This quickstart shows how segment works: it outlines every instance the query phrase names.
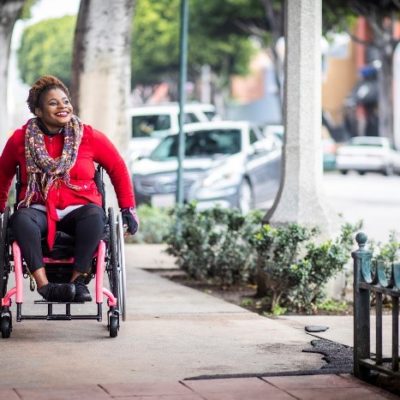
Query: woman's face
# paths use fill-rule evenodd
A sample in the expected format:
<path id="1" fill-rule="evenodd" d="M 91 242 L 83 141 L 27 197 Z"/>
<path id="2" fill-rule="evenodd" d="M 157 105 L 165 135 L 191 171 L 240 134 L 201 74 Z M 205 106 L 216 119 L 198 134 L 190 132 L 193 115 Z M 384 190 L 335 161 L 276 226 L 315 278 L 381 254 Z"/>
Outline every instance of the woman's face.
<path id="1" fill-rule="evenodd" d="M 73 114 L 73 108 L 68 97 L 64 91 L 60 89 L 56 88 L 57 89 L 52 89 L 43 95 L 40 108 L 37 108 L 35 113 L 43 122 L 50 132 L 58 130 L 64 126 L 70 121 Z"/>

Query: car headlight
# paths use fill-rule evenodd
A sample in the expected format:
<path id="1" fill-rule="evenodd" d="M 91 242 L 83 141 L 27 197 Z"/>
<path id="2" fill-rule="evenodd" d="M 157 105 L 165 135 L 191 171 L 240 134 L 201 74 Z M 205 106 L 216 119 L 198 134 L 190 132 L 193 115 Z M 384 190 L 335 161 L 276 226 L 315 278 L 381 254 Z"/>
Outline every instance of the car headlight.
<path id="1" fill-rule="evenodd" d="M 232 186 L 239 184 L 241 178 L 241 174 L 237 171 L 221 170 L 223 171 L 214 171 L 202 181 L 201 186 L 203 188 L 220 188 Z"/>

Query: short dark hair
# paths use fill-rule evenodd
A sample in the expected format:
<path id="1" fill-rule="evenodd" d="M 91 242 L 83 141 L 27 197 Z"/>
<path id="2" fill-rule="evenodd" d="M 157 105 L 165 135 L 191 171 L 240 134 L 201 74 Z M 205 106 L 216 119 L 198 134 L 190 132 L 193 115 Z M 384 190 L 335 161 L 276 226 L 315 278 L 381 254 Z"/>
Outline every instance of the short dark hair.
<path id="1" fill-rule="evenodd" d="M 70 94 L 68 89 L 64 83 L 56 77 L 50 75 L 46 75 L 41 77 L 34 83 L 29 91 L 27 102 L 29 110 L 35 115 L 35 108 L 42 108 L 42 99 L 44 94 L 53 89 L 61 89 L 68 97 L 70 100 Z"/>

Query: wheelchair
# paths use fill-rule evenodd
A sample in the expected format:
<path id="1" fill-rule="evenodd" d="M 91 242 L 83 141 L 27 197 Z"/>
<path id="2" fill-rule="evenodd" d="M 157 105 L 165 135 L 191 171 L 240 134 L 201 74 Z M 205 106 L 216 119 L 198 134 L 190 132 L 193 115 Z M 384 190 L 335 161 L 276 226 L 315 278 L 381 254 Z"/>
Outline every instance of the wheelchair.
<path id="1" fill-rule="evenodd" d="M 86 279 L 86 285 L 92 279 L 94 279 L 95 292 L 94 297 L 97 307 L 97 312 L 90 314 L 74 314 L 71 310 L 74 304 L 84 304 L 75 302 L 70 303 L 50 302 L 43 300 L 34 300 L 35 305 L 47 305 L 47 314 L 26 314 L 22 313 L 23 297 L 23 279 L 30 279 L 30 290 L 35 291 L 35 283 L 22 257 L 18 243 L 13 240 L 12 233 L 9 224 L 11 213 L 10 207 L 6 207 L 1 219 L 0 230 L 0 328 L 2 338 L 9 338 L 13 329 L 11 305 L 13 296 L 15 297 L 16 309 L 16 323 L 25 320 L 46 320 L 50 321 L 69 320 L 96 320 L 101 322 L 103 314 L 102 307 L 104 298 L 107 298 L 107 326 L 110 337 L 117 337 L 120 326 L 120 321 L 126 321 L 126 280 L 124 250 L 124 234 L 122 216 L 119 212 L 116 216 L 112 207 L 108 207 L 106 215 L 107 220 L 103 237 L 100 241 L 92 260 L 91 270 Z M 54 247 L 49 252 L 44 239 L 42 247 L 44 256 L 43 260 L 49 282 L 61 283 L 70 281 L 72 271 L 74 238 L 63 232 L 57 232 Z M 95 180 L 103 199 L 103 209 L 105 212 L 105 194 L 102 169 L 99 165 L 96 171 Z M 17 200 L 20 187 L 20 181 L 19 170 L 17 169 L 15 188 Z M 10 273 L 14 273 L 15 286 L 7 290 Z M 65 306 L 65 312 L 54 312 L 55 304 L 59 308 Z M 105 271 L 108 278 L 108 288 L 104 286 L 104 279 Z"/>

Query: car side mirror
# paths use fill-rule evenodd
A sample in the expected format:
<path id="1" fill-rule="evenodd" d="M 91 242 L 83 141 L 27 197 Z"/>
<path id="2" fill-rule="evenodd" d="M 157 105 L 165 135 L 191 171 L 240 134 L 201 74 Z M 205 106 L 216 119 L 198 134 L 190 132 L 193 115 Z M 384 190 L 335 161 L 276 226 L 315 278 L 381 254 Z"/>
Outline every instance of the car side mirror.
<path id="1" fill-rule="evenodd" d="M 272 150 L 272 143 L 268 141 L 262 140 L 261 141 L 255 142 L 252 146 L 252 150 L 251 154 L 256 154 L 254 155 L 261 154 L 262 154 Z"/>

